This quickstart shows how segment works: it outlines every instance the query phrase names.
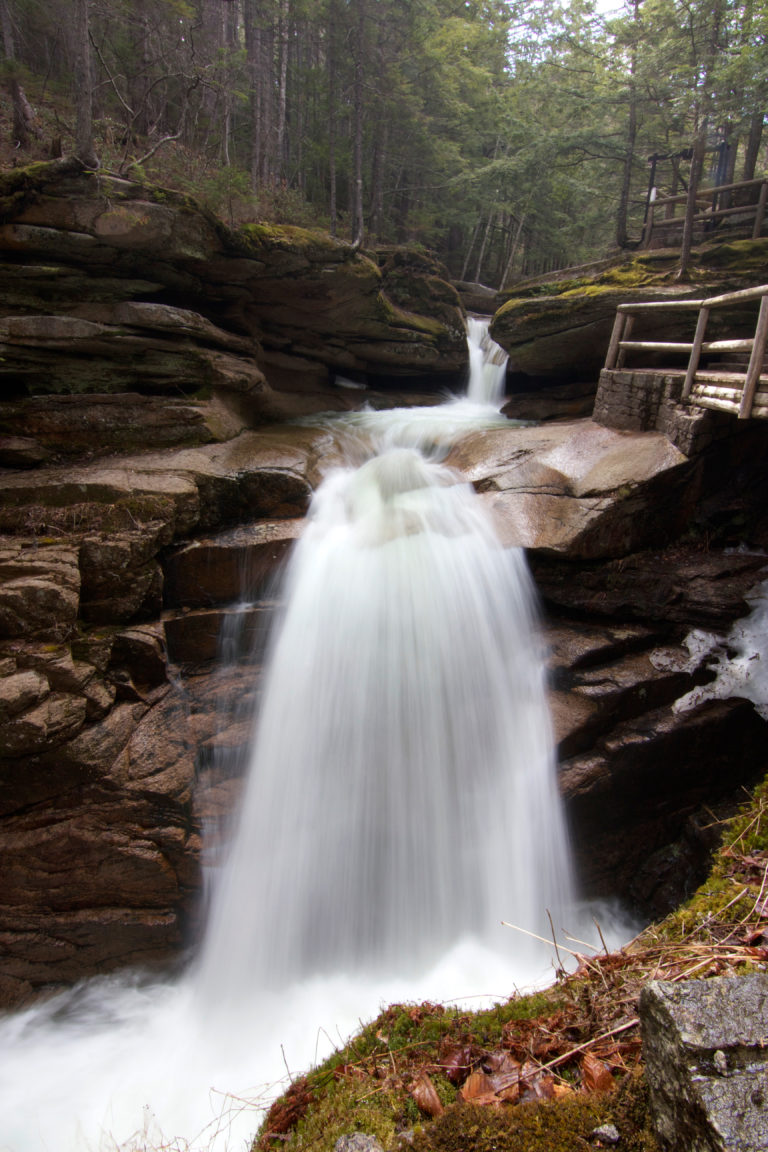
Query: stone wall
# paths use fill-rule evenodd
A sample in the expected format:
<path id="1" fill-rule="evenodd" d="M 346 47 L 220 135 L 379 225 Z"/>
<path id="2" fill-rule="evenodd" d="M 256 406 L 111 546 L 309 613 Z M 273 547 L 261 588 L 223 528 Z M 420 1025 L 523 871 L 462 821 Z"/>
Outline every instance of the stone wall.
<path id="1" fill-rule="evenodd" d="M 610 428 L 632 431 L 658 431 L 664 433 L 685 456 L 699 455 L 723 431 L 724 423 L 716 414 L 681 402 L 684 373 L 672 373 L 655 370 L 611 370 L 603 369 L 600 374 L 592 420 Z"/>

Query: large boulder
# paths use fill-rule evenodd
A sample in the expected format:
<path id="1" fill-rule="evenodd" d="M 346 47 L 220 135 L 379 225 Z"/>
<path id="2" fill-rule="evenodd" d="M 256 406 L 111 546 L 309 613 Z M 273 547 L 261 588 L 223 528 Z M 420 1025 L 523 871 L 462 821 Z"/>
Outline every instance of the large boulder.
<path id="1" fill-rule="evenodd" d="M 675 535 L 683 528 L 696 495 L 696 468 L 662 434 L 636 434 L 612 431 L 585 419 L 530 428 L 511 427 L 469 435 L 448 455 L 447 462 L 458 469 L 474 486 L 493 513 L 504 542 L 524 547 L 535 553 L 596 559 L 619 557 Z"/>
<path id="2" fill-rule="evenodd" d="M 768 1060 L 765 1043 L 765 1020 L 768 1007 L 768 975 L 757 973 L 745 976 L 674 982 L 651 981 L 644 988 L 639 1001 L 646 1077 L 649 1083 L 652 1112 L 661 1147 L 669 1152 L 760 1152 L 768 1148 L 768 1126 L 766 1122 Z"/>

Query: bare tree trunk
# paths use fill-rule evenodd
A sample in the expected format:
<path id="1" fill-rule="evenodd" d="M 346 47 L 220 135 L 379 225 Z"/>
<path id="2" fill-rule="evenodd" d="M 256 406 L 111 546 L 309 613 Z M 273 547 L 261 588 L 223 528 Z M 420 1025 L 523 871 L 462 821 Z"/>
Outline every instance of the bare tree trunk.
<path id="1" fill-rule="evenodd" d="M 352 240 L 354 247 L 358 247 L 363 243 L 364 229 L 363 202 L 363 123 L 364 119 L 363 98 L 363 69 L 365 22 L 365 0 L 357 0 L 358 14 L 355 42 L 354 81 L 354 131 L 353 154 L 353 189 Z"/>
<path id="2" fill-rule="evenodd" d="M 482 283 L 481 278 L 482 267 L 488 242 L 492 229 L 495 213 L 492 211 L 489 215 L 478 256 L 476 270 L 474 280 L 478 283 Z"/>
<path id="3" fill-rule="evenodd" d="M 259 188 L 262 160 L 260 68 L 261 48 L 260 30 L 257 24 L 256 0 L 244 0 L 244 27 L 246 54 L 246 64 L 249 94 L 250 143 L 250 156 L 249 165 L 252 188 L 255 192 Z"/>
<path id="4" fill-rule="evenodd" d="M 521 237 L 527 214 L 527 212 L 523 212 L 518 222 L 510 254 L 499 286 L 502 291 L 504 289 L 510 276 L 512 269 L 519 247 Z"/>
<path id="5" fill-rule="evenodd" d="M 626 147 L 619 202 L 616 220 L 616 245 L 621 248 L 626 247 L 628 240 L 628 217 L 635 146 L 637 134 L 637 99 L 634 79 L 631 84 Z"/>
<path id="6" fill-rule="evenodd" d="M 336 145 L 337 141 L 337 92 L 336 81 L 337 63 L 336 40 L 338 23 L 337 18 L 337 0 L 331 0 L 329 14 L 327 64 L 328 72 L 328 99 L 329 103 L 328 118 L 329 178 L 329 228 L 332 236 L 336 237 L 338 222 Z"/>
<path id="7" fill-rule="evenodd" d="M 762 138 L 765 111 L 761 109 L 753 113 L 750 122 L 750 127 L 745 149 L 744 162 L 742 176 L 742 180 L 750 180 L 755 178 L 755 169 Z"/>
<path id="8" fill-rule="evenodd" d="M 89 7 L 88 0 L 74 0 L 76 59 L 75 69 L 76 83 L 76 112 L 75 155 L 86 168 L 96 169 L 100 166 L 94 147 L 92 118 L 93 92 L 89 30 Z"/>
<path id="9" fill-rule="evenodd" d="M 287 87 L 288 65 L 289 31 L 289 23 L 288 0 L 280 0 L 278 15 L 278 79 L 278 102 L 275 145 L 276 179 L 280 181 L 285 171 L 286 163 L 285 146 L 287 115 Z"/>
<path id="10" fill-rule="evenodd" d="M 697 195 L 705 155 L 706 137 L 706 120 L 699 131 L 694 146 L 689 179 L 689 183 L 681 247 L 680 265 L 677 275 L 678 279 L 684 279 L 687 273 L 693 242 L 694 223 L 693 218 L 696 213 Z"/>
<path id="11" fill-rule="evenodd" d="M 7 78 L 13 113 L 12 135 L 11 142 L 16 147 L 24 149 L 28 147 L 30 135 L 38 135 L 34 124 L 35 114 L 27 99 L 15 70 L 15 40 L 11 15 L 9 8 L 9 0 L 0 0 L 0 22 L 2 26 L 3 49 L 7 70 Z"/>

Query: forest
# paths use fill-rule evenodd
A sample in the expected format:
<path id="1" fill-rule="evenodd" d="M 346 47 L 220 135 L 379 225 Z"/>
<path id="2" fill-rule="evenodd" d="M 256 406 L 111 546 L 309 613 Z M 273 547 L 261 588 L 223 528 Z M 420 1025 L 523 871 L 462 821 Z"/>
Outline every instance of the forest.
<path id="1" fill-rule="evenodd" d="M 445 262 L 454 278 L 503 287 L 521 278 L 593 260 L 638 244 L 652 187 L 660 195 L 685 193 L 695 183 L 726 184 L 765 172 L 762 132 L 768 96 L 768 0 L 627 0 L 614 2 L 539 0 L 0 0 L 3 57 L 0 162 L 6 167 L 73 153 L 86 165 L 189 192 L 232 224 L 260 220 L 322 228 L 363 247 L 408 243 L 424 246 Z"/>

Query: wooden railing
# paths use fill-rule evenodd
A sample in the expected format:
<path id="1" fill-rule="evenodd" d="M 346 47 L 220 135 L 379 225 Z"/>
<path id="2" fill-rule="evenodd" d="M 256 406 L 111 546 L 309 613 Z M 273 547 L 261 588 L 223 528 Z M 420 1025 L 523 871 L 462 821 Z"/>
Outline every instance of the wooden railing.
<path id="1" fill-rule="evenodd" d="M 741 420 L 751 417 L 763 365 L 768 335 L 768 284 L 704 299 L 619 304 L 604 369 L 615 370 L 623 368 L 627 352 L 634 351 L 675 354 L 688 353 L 688 363 L 681 399 L 689 402 L 699 374 L 699 365 L 702 354 L 749 353 L 749 360 L 745 372 L 720 373 L 720 378 L 739 390 L 738 415 Z M 699 313 L 693 342 L 633 341 L 629 339 L 636 316 L 663 312 L 667 314 L 686 311 Z M 705 342 L 706 328 L 711 312 L 716 309 L 746 303 L 755 300 L 761 300 L 753 338 Z M 711 406 L 727 407 L 722 404 Z"/>
<path id="2" fill-rule="evenodd" d="M 696 197 L 697 211 L 693 218 L 693 224 L 713 225 L 728 217 L 743 217 L 746 224 L 752 219 L 752 239 L 760 238 L 768 197 L 768 178 L 762 177 L 752 180 L 699 190 Z M 657 198 L 650 203 L 643 233 L 642 248 L 649 248 L 652 239 L 660 229 L 681 228 L 684 221 L 684 215 L 675 215 L 677 206 L 687 204 L 687 194 Z M 753 203 L 733 205 L 733 193 L 755 189 L 756 193 Z"/>

